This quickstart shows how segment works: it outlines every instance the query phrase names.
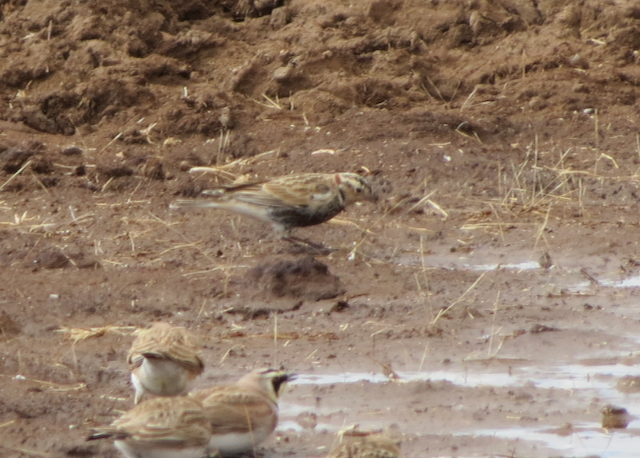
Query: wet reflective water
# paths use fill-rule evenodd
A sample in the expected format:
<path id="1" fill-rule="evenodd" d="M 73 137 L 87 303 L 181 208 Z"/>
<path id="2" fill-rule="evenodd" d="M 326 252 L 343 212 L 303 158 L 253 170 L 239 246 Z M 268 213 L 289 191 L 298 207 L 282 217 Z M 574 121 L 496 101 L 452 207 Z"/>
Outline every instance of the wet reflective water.
<path id="1" fill-rule="evenodd" d="M 499 387 L 516 387 L 526 384 L 545 389 L 551 388 L 573 390 L 596 390 L 601 396 L 613 396 L 617 392 L 615 385 L 620 377 L 627 375 L 640 376 L 640 367 L 617 364 L 595 366 L 574 364 L 570 365 L 547 367 L 534 366 L 512 367 L 503 367 L 499 370 L 485 369 L 481 372 L 470 369 L 466 371 L 454 370 L 448 371 L 444 370 L 424 372 L 396 372 L 402 382 L 409 382 L 429 380 L 434 381 L 448 381 L 457 385 L 468 387 L 490 386 Z M 376 383 L 390 382 L 389 378 L 379 373 L 352 372 L 333 374 L 301 374 L 291 385 L 320 385 L 363 382 Z"/>
<path id="2" fill-rule="evenodd" d="M 490 271 L 502 269 L 517 270 L 528 270 L 539 269 L 541 268 L 540 264 L 536 261 L 522 261 L 524 262 L 504 263 L 478 264 L 464 264 L 465 267 L 470 270 L 481 271 Z"/>
<path id="3" fill-rule="evenodd" d="M 419 381 L 447 381 L 463 387 L 516 387 L 523 386 L 547 389 L 568 390 L 572 398 L 587 405 L 597 398 L 599 406 L 608 403 L 621 404 L 631 413 L 640 411 L 640 394 L 622 394 L 615 386 L 622 376 L 640 376 L 640 367 L 620 364 L 604 364 L 600 365 L 576 364 L 553 366 L 539 366 L 516 361 L 513 365 L 498 364 L 488 367 L 471 364 L 461 371 L 459 367 L 446 370 L 423 372 L 397 372 L 401 384 Z M 542 443 L 546 447 L 571 456 L 581 457 L 595 455 L 605 458 L 633 456 L 638 449 L 640 430 L 640 420 L 632 420 L 627 430 L 606 431 L 595 423 L 578 423 L 569 431 L 563 430 L 557 425 L 541 425 L 535 428 L 511 427 L 496 429 L 481 429 L 457 432 L 453 435 L 477 437 L 486 436 Z M 302 374 L 291 384 L 303 386 L 314 385 L 318 386 L 360 383 L 389 383 L 390 379 L 379 373 L 354 372 L 331 374 Z M 283 417 L 281 428 L 299 430 L 303 429 L 290 417 L 309 411 L 309 407 L 286 403 L 282 405 Z M 342 425 L 318 424 L 317 428 L 329 431 L 337 431 Z"/>
<path id="4" fill-rule="evenodd" d="M 439 268 L 455 270 L 466 270 L 482 272 L 487 272 L 499 270 L 522 271 L 531 271 L 543 268 L 538 261 L 528 260 L 526 255 L 518 254 L 507 257 L 503 256 L 488 256 L 484 252 L 483 254 L 463 256 L 447 254 L 435 257 L 411 255 L 406 254 L 398 257 L 395 261 L 398 265 L 415 266 L 421 266 L 425 268 Z M 599 287 L 622 288 L 629 288 L 640 287 L 640 276 L 631 276 L 624 278 L 597 278 Z M 584 292 L 593 288 L 595 283 L 585 280 L 567 286 L 567 290 L 573 292 Z M 578 273 L 583 265 L 594 264 L 597 260 L 582 259 L 581 265 L 571 267 L 565 266 L 566 271 Z M 614 271 L 606 275 L 615 276 Z M 551 270 L 557 268 L 552 265 Z"/>
<path id="5" fill-rule="evenodd" d="M 544 443 L 549 447 L 574 457 L 597 456 L 603 458 L 631 457 L 637 456 L 638 444 L 640 437 L 640 431 L 635 429 L 605 431 L 596 424 L 576 424 L 573 433 L 567 434 L 536 428 L 515 428 L 495 430 L 475 430 L 474 435 L 492 436 L 507 439 L 522 439 Z"/>
<path id="6" fill-rule="evenodd" d="M 542 268 L 539 262 L 530 260 L 522 260 L 515 257 L 507 260 L 503 257 L 487 257 L 486 254 L 476 256 L 440 255 L 436 257 L 421 257 L 414 255 L 409 255 L 405 254 L 397 258 L 395 262 L 401 265 L 412 266 L 423 266 L 427 268 L 431 268 L 435 267 L 449 269 L 481 271 L 492 271 L 502 269 L 514 270 L 518 271 L 523 270 L 533 270 Z"/>
<path id="7" fill-rule="evenodd" d="M 640 366 L 615 363 L 624 351 L 627 357 L 635 350 L 638 340 L 636 336 L 626 336 L 629 343 L 628 348 L 590 350 L 589 357 L 613 363 L 591 364 L 595 359 L 567 364 L 549 365 L 548 361 L 506 360 L 467 361 L 464 365 L 454 364 L 435 371 L 395 371 L 399 378 L 392 383 L 407 384 L 429 380 L 433 382 L 444 381 L 466 388 L 486 387 L 507 388 L 525 387 L 546 390 L 564 390 L 557 396 L 567 396 L 581 408 L 590 409 L 592 420 L 594 411 L 608 403 L 625 407 L 632 415 L 640 413 L 640 393 L 623 393 L 616 386 L 622 376 L 640 376 Z M 556 424 L 545 424 L 543 419 L 535 428 L 505 423 L 503 428 L 466 430 L 462 428 L 453 435 L 464 437 L 492 437 L 536 444 L 540 449 L 555 450 L 560 456 L 613 458 L 637 456 L 640 448 L 640 419 L 632 418 L 628 429 L 607 431 L 594 422 L 576 422 L 568 429 Z M 467 256 L 452 254 L 424 257 L 406 255 L 396 260 L 399 264 L 435 268 L 484 272 L 506 269 L 517 272 L 543 269 L 538 262 L 529 260 L 521 253 L 508 256 L 476 256 L 472 253 Z M 582 265 L 604 265 L 596 262 L 589 263 L 582 259 L 583 264 L 550 270 L 555 285 L 569 291 L 582 294 L 601 288 L 629 288 L 640 287 L 640 276 L 620 277 L 620 271 L 612 268 L 613 262 L 597 273 L 592 281 L 581 281 L 589 275 L 582 273 Z M 332 385 L 366 383 L 381 384 L 393 382 L 382 373 L 354 372 L 328 374 L 301 374 L 292 385 L 321 387 Z M 286 403 L 282 405 L 284 416 L 281 428 L 299 430 L 303 429 L 292 418 L 301 413 L 309 411 L 311 407 Z M 345 425 L 318 423 L 317 428 L 333 432 Z M 330 418 L 337 410 L 319 406 L 317 412 Z"/>
<path id="8" fill-rule="evenodd" d="M 633 276 L 625 278 L 613 280 L 611 279 L 599 280 L 599 285 L 603 287 L 620 288 L 631 288 L 640 286 L 640 276 Z M 588 290 L 593 287 L 592 283 L 585 281 L 586 282 L 581 282 L 571 287 L 570 290 L 573 291 L 580 292 Z"/>

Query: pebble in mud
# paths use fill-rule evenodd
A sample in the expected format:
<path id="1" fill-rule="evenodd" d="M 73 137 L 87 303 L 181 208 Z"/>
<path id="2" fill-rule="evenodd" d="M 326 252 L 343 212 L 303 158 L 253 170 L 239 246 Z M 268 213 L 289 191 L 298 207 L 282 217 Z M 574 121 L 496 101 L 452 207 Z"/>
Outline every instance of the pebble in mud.
<path id="1" fill-rule="evenodd" d="M 626 428 L 632 419 L 627 410 L 624 408 L 612 405 L 607 405 L 601 409 L 602 417 L 602 427 L 606 429 L 622 429 Z"/>
<path id="2" fill-rule="evenodd" d="M 318 418 L 316 413 L 312 412 L 303 412 L 296 416 L 296 421 L 303 429 L 307 429 L 312 430 L 317 426 L 318 422 Z"/>
<path id="3" fill-rule="evenodd" d="M 623 376 L 618 382 L 616 386 L 618 390 L 624 393 L 631 393 L 640 392 L 640 376 Z"/>
<path id="4" fill-rule="evenodd" d="M 0 340 L 8 339 L 17 336 L 21 331 L 21 327 L 13 318 L 3 311 L 0 311 Z"/>

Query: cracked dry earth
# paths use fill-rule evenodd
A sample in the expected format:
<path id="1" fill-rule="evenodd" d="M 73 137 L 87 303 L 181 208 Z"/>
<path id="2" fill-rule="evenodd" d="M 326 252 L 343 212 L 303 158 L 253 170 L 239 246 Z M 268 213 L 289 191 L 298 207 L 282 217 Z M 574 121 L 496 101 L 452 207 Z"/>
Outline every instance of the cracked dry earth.
<path id="1" fill-rule="evenodd" d="M 281 397 L 279 429 L 256 453 L 264 457 L 323 458 L 336 443 L 336 432 L 355 424 L 362 429 L 394 428 L 401 433 L 405 457 L 629 457 L 637 455 L 640 369 L 638 365 L 640 249 L 638 245 L 640 145 L 639 85 L 640 7 L 632 1 L 476 0 L 432 1 L 252 0 L 172 1 L 0 0 L 0 457 L 117 457 L 112 443 L 84 442 L 92 427 L 108 423 L 133 405 L 125 358 L 134 330 L 159 319 L 187 327 L 204 338 L 207 369 L 196 387 L 231 381 L 257 366 L 283 366 L 300 374 Z M 330 222 L 295 232 L 333 248 L 330 254 L 307 253 L 275 238 L 268 225 L 220 210 L 169 210 L 171 201 L 223 183 L 304 172 L 366 172 L 382 198 L 379 203 L 353 206 Z M 626 429 L 602 428 L 602 408 L 609 404 L 627 409 L 632 418 Z M 210 167 L 208 172 L 189 173 L 192 167 Z"/>

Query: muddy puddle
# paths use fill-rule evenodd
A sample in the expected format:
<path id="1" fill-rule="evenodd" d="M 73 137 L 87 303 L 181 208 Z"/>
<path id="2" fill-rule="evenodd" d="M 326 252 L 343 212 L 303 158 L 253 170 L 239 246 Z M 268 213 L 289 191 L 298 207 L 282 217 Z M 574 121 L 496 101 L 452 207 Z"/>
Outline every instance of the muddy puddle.
<path id="1" fill-rule="evenodd" d="M 441 268 L 453 270 L 466 270 L 482 272 L 487 271 L 493 271 L 503 269 L 518 271 L 533 270 L 542 268 L 539 262 L 535 260 L 526 259 L 526 257 L 512 257 L 506 258 L 503 256 L 493 257 L 485 254 L 474 256 L 439 255 L 435 257 L 428 256 L 422 257 L 410 254 L 403 254 L 394 259 L 394 262 L 402 266 L 423 267 L 427 269 L 434 268 Z"/>
<path id="2" fill-rule="evenodd" d="M 477 364 L 470 364 L 465 369 L 413 372 L 397 372 L 395 381 L 380 373 L 350 372 L 327 374 L 301 374 L 292 385 L 292 391 L 297 394 L 297 402 L 290 397 L 281 403 L 281 430 L 303 432 L 306 428 L 298 419 L 312 411 L 319 416 L 315 427 L 316 431 L 335 433 L 349 425 L 345 404 L 327 404 L 311 394 L 327 387 L 333 392 L 350 393 L 350 387 L 366 391 L 377 385 L 386 386 L 394 385 L 393 391 L 404 390 L 408 393 L 414 392 L 421 382 L 445 383 L 453 389 L 501 388 L 551 391 L 576 406 L 584 405 L 586 409 L 592 403 L 622 405 L 630 412 L 640 412 L 640 395 L 622 394 L 616 385 L 622 376 L 640 376 L 640 367 L 617 364 L 593 365 L 587 362 L 554 366 L 518 363 L 514 361 L 497 364 L 492 368 L 482 368 Z M 600 422 L 583 421 L 578 413 L 573 422 L 561 424 L 539 422 L 535 427 L 511 426 L 504 424 L 491 428 L 469 429 L 463 425 L 459 430 L 439 432 L 457 437 L 477 438 L 488 437 L 531 443 L 532 447 L 542 446 L 546 449 L 571 456 L 593 456 L 608 457 L 631 456 L 637 449 L 637 441 L 640 434 L 640 421 L 632 416 L 627 429 L 606 430 L 601 427 Z M 397 411 L 373 408 L 372 418 L 359 418 L 358 426 L 364 429 L 376 429 L 397 420 Z M 412 421 L 410 426 L 402 425 L 403 433 L 409 436 L 419 435 L 424 432 L 419 421 Z"/>
<path id="3" fill-rule="evenodd" d="M 543 443 L 548 447 L 560 453 L 575 457 L 588 457 L 598 456 L 602 458 L 627 457 L 634 456 L 637 451 L 637 443 L 640 430 L 625 430 L 605 431 L 595 423 L 579 423 L 569 432 L 562 429 L 557 430 L 542 430 L 530 428 L 515 428 L 503 430 L 493 430 L 477 431 L 473 434 L 506 439 L 532 441 Z"/>
<path id="4" fill-rule="evenodd" d="M 632 456 L 636 453 L 640 422 L 634 415 L 640 412 L 640 394 L 620 388 L 622 378 L 640 377 L 640 367 L 633 362 L 638 339 L 634 332 L 614 331 L 616 324 L 597 323 L 599 344 L 586 344 L 584 349 L 572 354 L 560 346 L 556 353 L 537 353 L 537 348 L 503 349 L 500 357 L 478 357 L 481 353 L 473 353 L 466 359 L 449 364 L 432 365 L 421 370 L 396 370 L 391 373 L 353 369 L 334 372 L 302 373 L 291 387 L 291 394 L 284 397 L 281 406 L 282 418 L 279 431 L 294 431 L 302 435 L 320 431 L 332 435 L 353 424 L 364 429 L 377 429 L 397 423 L 408 441 L 409 456 L 415 456 L 437 437 L 445 437 L 452 442 L 461 441 L 501 441 L 513 444 L 513 450 L 526 450 L 512 456 L 598 456 L 604 458 Z M 396 259 L 397 264 L 475 272 L 479 275 L 504 270 L 513 276 L 522 276 L 523 284 L 528 285 L 545 275 L 555 291 L 564 291 L 554 297 L 572 300 L 616 298 L 615 315 L 623 317 L 634 310 L 633 288 L 640 285 L 640 277 L 630 275 L 626 277 L 614 268 L 621 263 L 612 262 L 605 265 L 597 258 L 572 261 L 546 269 L 526 255 L 478 256 L 404 256 Z M 630 413 L 627 429 L 606 429 L 601 426 L 601 408 L 606 405 L 622 406 Z M 581 334 L 591 332 L 582 315 L 567 315 L 561 327 L 580 342 Z M 473 446 L 454 451 L 450 456 L 503 456 L 478 454 Z M 510 406 L 511 411 L 502 407 L 506 399 L 516 399 L 515 404 L 536 404 L 537 410 Z M 313 412 L 318 417 L 312 429 L 299 420 Z M 355 396 L 364 398 L 365 405 L 352 410 L 350 401 Z M 587 280 L 581 265 L 597 266 L 590 271 L 597 280 Z M 490 336 L 488 331 L 482 336 L 489 342 Z M 425 423 L 428 428 L 429 439 L 425 438 Z M 470 419 L 483 418 L 480 423 Z"/>

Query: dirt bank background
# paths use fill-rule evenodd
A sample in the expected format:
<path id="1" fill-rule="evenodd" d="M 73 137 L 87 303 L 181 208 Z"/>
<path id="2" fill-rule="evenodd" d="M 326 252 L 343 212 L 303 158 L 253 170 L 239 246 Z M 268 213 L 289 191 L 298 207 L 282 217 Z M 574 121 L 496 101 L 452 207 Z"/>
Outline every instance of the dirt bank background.
<path id="1" fill-rule="evenodd" d="M 398 424 L 407 456 L 549 456 L 543 445 L 474 432 L 533 426 L 554 428 L 581 420 L 598 422 L 603 399 L 575 399 L 558 390 L 460 385 L 448 382 L 393 380 L 393 371 L 484 371 L 487 366 L 506 372 L 521 364 L 549 365 L 606 356 L 608 363 L 634 364 L 638 320 L 634 289 L 612 291 L 601 280 L 637 275 L 640 147 L 638 99 L 640 80 L 640 6 L 630 1 L 426 1 L 252 0 L 186 1 L 0 0 L 0 454 L 4 457 L 116 457 L 112 444 L 84 443 L 90 427 L 110 421 L 133 404 L 124 358 L 133 328 L 161 319 L 189 327 L 206 339 L 208 370 L 199 385 L 228 381 L 257 366 L 279 365 L 310 375 L 358 372 L 388 376 L 386 383 L 294 384 L 283 400 L 283 428 L 262 450 L 265 456 L 323 457 L 339 428 L 355 423 L 374 428 Z M 355 171 L 368 174 L 383 198 L 378 206 L 355 206 L 330 223 L 296 232 L 336 249 L 331 255 L 311 257 L 274 238 L 268 225 L 219 211 L 169 211 L 169 202 L 219 183 L 299 172 Z M 78 328 L 104 328 L 97 336 L 73 341 Z M 192 166 L 213 166 L 211 173 L 188 173 Z M 499 266 L 528 262 L 535 268 L 510 269 Z"/>

